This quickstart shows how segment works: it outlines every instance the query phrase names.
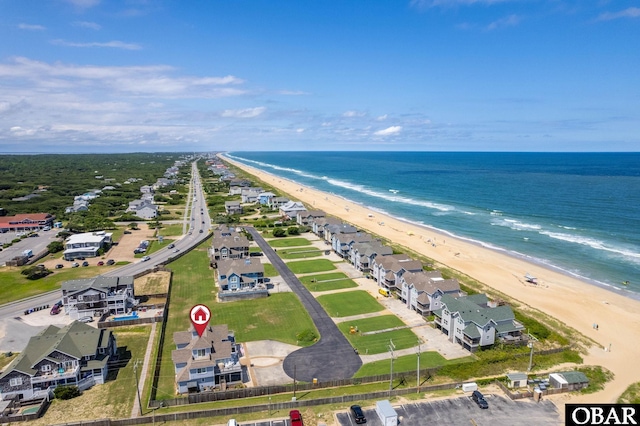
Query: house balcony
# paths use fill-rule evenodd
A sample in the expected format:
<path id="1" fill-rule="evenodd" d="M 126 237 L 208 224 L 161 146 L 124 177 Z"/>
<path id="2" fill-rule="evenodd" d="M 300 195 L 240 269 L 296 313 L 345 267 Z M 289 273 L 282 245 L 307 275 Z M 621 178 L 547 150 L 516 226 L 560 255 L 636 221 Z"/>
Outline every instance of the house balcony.
<path id="1" fill-rule="evenodd" d="M 464 335 L 463 337 L 463 341 L 468 345 L 471 347 L 475 347 L 479 346 L 480 342 L 480 338 L 469 338 L 468 336 Z"/>
<path id="2" fill-rule="evenodd" d="M 80 366 L 70 369 L 59 371 L 61 370 L 57 370 L 45 373 L 41 373 L 38 375 L 31 378 L 31 383 L 33 384 L 51 381 L 55 381 L 67 379 L 73 379 L 77 378 Z"/>

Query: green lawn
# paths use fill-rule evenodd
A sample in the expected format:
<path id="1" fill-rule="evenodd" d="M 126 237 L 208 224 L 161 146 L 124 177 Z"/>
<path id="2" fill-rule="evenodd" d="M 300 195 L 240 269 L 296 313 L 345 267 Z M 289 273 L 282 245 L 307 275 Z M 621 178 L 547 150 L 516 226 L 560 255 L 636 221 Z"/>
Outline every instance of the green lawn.
<path id="1" fill-rule="evenodd" d="M 288 262 L 287 265 L 291 271 L 295 274 L 300 274 L 320 272 L 326 271 L 335 270 L 336 268 L 335 264 L 331 261 L 327 259 L 318 259 L 316 260 L 312 260 L 298 261 Z"/>
<path id="2" fill-rule="evenodd" d="M 112 269 L 105 267 L 85 267 L 71 268 L 69 262 L 64 262 L 65 267 L 62 269 L 53 269 L 53 273 L 45 277 L 38 280 L 29 280 L 19 272 L 25 267 L 11 268 L 4 268 L 0 274 L 0 305 L 47 292 L 60 289 L 61 283 L 68 280 L 93 277 L 100 273 Z M 92 259 L 91 262 L 93 266 L 97 261 Z"/>
<path id="3" fill-rule="evenodd" d="M 148 248 L 146 253 L 138 255 L 135 256 L 137 257 L 141 257 L 147 255 L 149 255 L 162 249 L 167 247 L 169 244 L 174 243 L 174 239 L 167 238 L 163 238 L 163 242 L 161 244 L 159 241 L 155 240 L 150 240 L 150 244 Z"/>
<path id="4" fill-rule="evenodd" d="M 311 242 L 305 238 L 301 238 L 281 238 L 267 241 L 271 247 L 277 248 L 286 247 L 290 247 L 307 246 L 311 245 Z"/>
<path id="5" fill-rule="evenodd" d="M 165 236 L 181 236 L 183 231 L 183 225 L 181 224 L 172 224 L 168 225 L 163 225 L 163 226 L 160 230 L 160 235 Z"/>
<path id="6" fill-rule="evenodd" d="M 279 275 L 277 271 L 273 265 L 269 263 L 265 263 L 264 266 L 264 276 L 267 277 L 274 277 Z"/>
<path id="7" fill-rule="evenodd" d="M 327 313 L 332 317 L 344 317 L 381 311 L 385 308 L 374 298 L 368 292 L 361 290 L 353 291 L 324 295 L 318 296 L 317 300 L 324 308 Z"/>
<path id="8" fill-rule="evenodd" d="M 391 339 L 398 350 L 412 347 L 418 345 L 418 337 L 409 329 L 403 329 L 367 335 L 360 334 L 375 331 L 388 329 L 406 325 L 400 319 L 393 315 L 385 315 L 383 316 L 339 323 L 338 327 L 352 344 L 355 347 L 359 350 L 361 354 L 374 354 L 388 351 L 388 346 Z M 350 329 L 353 325 L 359 332 L 351 334 Z"/>
<path id="9" fill-rule="evenodd" d="M 420 369 L 436 367 L 448 364 L 452 364 L 473 361 L 473 356 L 451 360 L 447 360 L 435 351 L 429 351 L 427 352 L 421 352 L 420 359 Z M 388 374 L 390 370 L 390 359 L 364 364 L 355 375 L 355 377 L 363 377 L 382 374 Z M 401 356 L 395 359 L 393 367 L 395 372 L 415 372 L 417 368 L 417 352 L 416 354 Z"/>
<path id="10" fill-rule="evenodd" d="M 299 249 L 297 250 L 290 250 L 278 252 L 278 255 L 283 259 L 298 259 L 314 257 L 322 256 L 324 254 L 320 250 L 314 249 Z"/>
<path id="11" fill-rule="evenodd" d="M 357 283 L 347 277 L 347 275 L 341 272 L 335 272 L 326 274 L 308 275 L 300 278 L 301 283 L 310 291 L 315 292 L 357 287 Z"/>

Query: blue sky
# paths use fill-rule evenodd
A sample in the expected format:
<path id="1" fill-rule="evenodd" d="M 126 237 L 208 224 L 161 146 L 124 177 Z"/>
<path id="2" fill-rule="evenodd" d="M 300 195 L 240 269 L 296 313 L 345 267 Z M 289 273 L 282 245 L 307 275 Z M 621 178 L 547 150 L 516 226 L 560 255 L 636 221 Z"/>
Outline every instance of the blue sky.
<path id="1" fill-rule="evenodd" d="M 244 150 L 438 150 L 455 151 L 640 151 L 640 0 L 359 0 L 290 1 L 250 0 L 0 0 L 0 152 L 104 152 Z"/>

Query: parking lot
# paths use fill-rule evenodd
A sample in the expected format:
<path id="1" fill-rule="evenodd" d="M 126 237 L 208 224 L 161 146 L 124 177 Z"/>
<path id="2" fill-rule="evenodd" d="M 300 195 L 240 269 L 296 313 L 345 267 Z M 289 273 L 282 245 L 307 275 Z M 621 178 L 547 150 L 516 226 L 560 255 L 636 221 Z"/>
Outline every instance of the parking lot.
<path id="1" fill-rule="evenodd" d="M 9 247 L 0 251 L 0 265 L 4 265 L 6 261 L 10 260 L 15 257 L 21 255 L 24 250 L 31 249 L 34 255 L 46 249 L 47 245 L 51 242 L 57 240 L 56 235 L 59 231 L 55 230 L 51 230 L 49 231 L 38 231 L 38 237 L 29 238 L 25 238 Z M 0 233 L 0 244 L 9 243 L 19 235 L 15 232 L 8 232 L 4 233 Z"/>
<path id="2" fill-rule="evenodd" d="M 558 425 L 562 423 L 555 405 L 550 401 L 545 400 L 538 403 L 527 401 L 514 401 L 501 396 L 485 395 L 490 407 L 484 410 L 479 408 L 468 396 L 424 402 L 419 402 L 400 405 L 392 404 L 398 415 L 399 424 L 403 426 L 422 426 L 430 424 L 447 425 L 474 425 L 481 426 Z M 364 409 L 368 426 L 383 426 L 373 408 Z M 337 423 L 342 426 L 354 426 L 355 422 L 349 413 L 343 412 L 336 415 Z"/>

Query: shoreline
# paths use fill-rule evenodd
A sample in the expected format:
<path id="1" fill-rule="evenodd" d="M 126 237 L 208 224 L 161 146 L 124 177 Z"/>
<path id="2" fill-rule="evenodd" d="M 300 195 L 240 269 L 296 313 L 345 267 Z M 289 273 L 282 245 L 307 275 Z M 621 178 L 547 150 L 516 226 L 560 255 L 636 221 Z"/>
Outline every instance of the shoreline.
<path id="1" fill-rule="evenodd" d="M 542 312 L 597 342 L 584 357 L 584 365 L 601 365 L 616 374 L 603 390 L 590 394 L 565 395 L 561 399 L 566 402 L 614 402 L 629 385 L 640 381 L 640 371 L 634 362 L 635 344 L 633 337 L 640 336 L 640 301 L 612 290 L 595 285 L 528 260 L 461 239 L 431 228 L 395 218 L 368 206 L 356 203 L 339 196 L 318 190 L 244 164 L 220 154 L 226 161 L 310 206 L 351 223 L 360 229 L 371 232 L 432 259 L 436 262 L 458 271 L 497 291 L 507 295 L 516 302 Z M 538 277 L 539 285 L 529 285 L 523 280 L 526 272 Z M 593 326 L 594 322 L 600 325 L 596 331 Z"/>

